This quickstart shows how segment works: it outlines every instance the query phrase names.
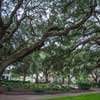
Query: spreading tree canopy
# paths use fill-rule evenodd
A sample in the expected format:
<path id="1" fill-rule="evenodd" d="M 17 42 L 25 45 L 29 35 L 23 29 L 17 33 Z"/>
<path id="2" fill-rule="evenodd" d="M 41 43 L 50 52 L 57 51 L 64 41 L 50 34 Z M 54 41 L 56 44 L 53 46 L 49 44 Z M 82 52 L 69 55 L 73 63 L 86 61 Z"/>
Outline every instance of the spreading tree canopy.
<path id="1" fill-rule="evenodd" d="M 49 46 L 51 42 L 55 42 L 57 46 L 61 44 L 59 43 L 63 43 L 64 49 L 69 52 L 72 52 L 76 50 L 82 46 L 87 44 L 96 45 L 96 47 L 100 47 L 100 0 L 0 0 L 0 75 L 2 74 L 6 67 L 14 63 L 23 58 L 31 53 L 36 51 L 39 50 L 43 50 Z M 100 66 L 100 58 L 98 57 L 97 61 L 98 65 L 96 66 Z"/>

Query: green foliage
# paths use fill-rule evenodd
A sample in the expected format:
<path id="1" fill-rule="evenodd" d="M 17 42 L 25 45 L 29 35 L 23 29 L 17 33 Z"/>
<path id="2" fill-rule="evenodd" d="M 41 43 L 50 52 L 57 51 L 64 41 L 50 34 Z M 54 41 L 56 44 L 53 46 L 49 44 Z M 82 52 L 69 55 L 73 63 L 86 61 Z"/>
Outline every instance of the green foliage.
<path id="1" fill-rule="evenodd" d="M 13 91 L 11 90 L 15 89 L 19 88 L 17 89 L 21 88 L 26 89 L 30 89 L 34 92 L 39 92 L 37 93 L 42 92 L 56 91 L 67 91 L 67 92 L 71 90 L 71 87 L 64 84 L 52 83 L 46 84 L 40 83 L 36 84 L 28 82 L 16 81 L 8 81 L 4 80 L 6 81 L 0 81 L 2 82 L 2 86 L 4 86 L 7 91 Z"/>
<path id="2" fill-rule="evenodd" d="M 100 81 L 96 83 L 96 86 L 100 88 Z"/>
<path id="3" fill-rule="evenodd" d="M 83 90 L 89 90 L 91 87 L 92 86 L 91 83 L 87 82 L 79 82 L 78 85 L 79 88 Z"/>
<path id="4" fill-rule="evenodd" d="M 30 82 L 17 81 L 12 81 L 5 80 L 1 81 L 3 86 L 8 90 L 10 90 L 14 88 L 30 88 Z"/>
<path id="5" fill-rule="evenodd" d="M 44 92 L 57 91 L 67 91 L 67 92 L 71 90 L 71 87 L 64 85 L 60 84 L 56 84 L 52 83 L 50 84 L 33 84 L 31 87 L 33 92 Z"/>
<path id="6" fill-rule="evenodd" d="M 53 90 L 60 90 L 61 89 L 61 85 L 59 84 L 49 84 L 49 87 Z"/>
<path id="7" fill-rule="evenodd" d="M 71 87 L 65 84 L 61 84 L 55 83 L 56 84 L 52 83 L 51 84 L 50 83 L 48 87 L 52 90 L 55 91 L 67 91 L 67 92 L 71 90 Z"/>
<path id="8" fill-rule="evenodd" d="M 6 85 L 4 86 L 6 91 L 12 91 L 13 87 L 13 86 L 9 84 L 10 85 Z"/>
<path id="9" fill-rule="evenodd" d="M 46 92 L 50 91 L 49 88 L 45 87 L 33 87 L 32 90 L 34 92 L 40 93 L 38 92 L 42 93 L 40 92 L 44 93 L 42 92 Z"/>

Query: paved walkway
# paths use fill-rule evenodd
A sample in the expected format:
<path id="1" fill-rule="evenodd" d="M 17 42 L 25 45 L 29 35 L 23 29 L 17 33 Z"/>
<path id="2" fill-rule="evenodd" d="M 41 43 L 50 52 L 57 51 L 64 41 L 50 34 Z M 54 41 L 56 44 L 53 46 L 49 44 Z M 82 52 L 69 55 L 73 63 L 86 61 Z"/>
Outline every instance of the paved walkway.
<path id="1" fill-rule="evenodd" d="M 51 94 L 45 95 L 0 95 L 0 100 L 39 100 L 45 98 L 54 98 L 61 97 L 70 96 L 74 96 L 86 94 L 96 93 L 100 93 L 100 89 L 99 89 L 95 91 L 86 92 L 76 93 L 69 93 L 59 94 L 55 94 L 49 95 Z"/>

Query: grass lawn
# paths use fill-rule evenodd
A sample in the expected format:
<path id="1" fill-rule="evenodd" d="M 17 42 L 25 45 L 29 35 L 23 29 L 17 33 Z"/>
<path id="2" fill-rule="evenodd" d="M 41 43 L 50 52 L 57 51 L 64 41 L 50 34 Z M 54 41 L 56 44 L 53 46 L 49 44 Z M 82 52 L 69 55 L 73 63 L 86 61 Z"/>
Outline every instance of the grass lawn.
<path id="1" fill-rule="evenodd" d="M 64 97 L 60 98 L 48 99 L 41 99 L 44 100 L 100 100 L 100 93 L 96 93 L 98 94 L 92 94 L 86 95 L 76 96 Z"/>

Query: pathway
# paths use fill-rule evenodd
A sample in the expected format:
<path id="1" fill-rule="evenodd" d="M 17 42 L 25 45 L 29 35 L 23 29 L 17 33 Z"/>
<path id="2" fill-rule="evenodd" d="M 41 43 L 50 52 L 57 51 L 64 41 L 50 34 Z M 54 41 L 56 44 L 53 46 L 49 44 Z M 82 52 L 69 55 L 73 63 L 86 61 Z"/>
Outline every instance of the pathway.
<path id="1" fill-rule="evenodd" d="M 0 95 L 0 100 L 39 100 L 45 98 L 55 98 L 69 96 L 74 96 L 87 94 L 96 93 L 100 93 L 100 89 L 95 90 L 97 91 L 84 92 L 78 93 L 69 93 L 59 94 L 55 94 L 41 95 Z"/>

